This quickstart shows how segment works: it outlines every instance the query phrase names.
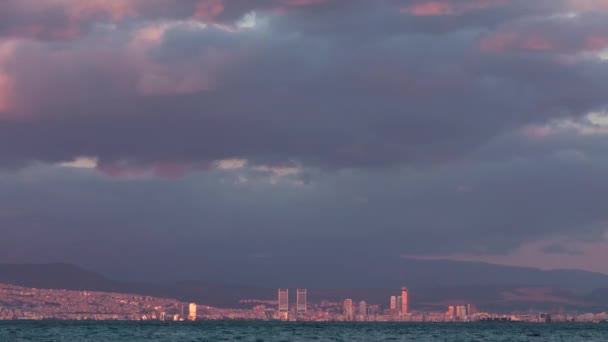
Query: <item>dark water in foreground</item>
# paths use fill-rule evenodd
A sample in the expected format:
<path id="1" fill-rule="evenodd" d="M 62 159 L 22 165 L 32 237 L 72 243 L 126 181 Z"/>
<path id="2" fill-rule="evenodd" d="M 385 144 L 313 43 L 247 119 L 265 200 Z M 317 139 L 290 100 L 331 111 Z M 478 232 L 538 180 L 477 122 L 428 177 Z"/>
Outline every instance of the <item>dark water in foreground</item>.
<path id="1" fill-rule="evenodd" d="M 492 341 L 536 341 L 580 341 L 591 342 L 608 341 L 608 324 L 545 324 L 499 323 L 443 324 L 377 323 L 354 324 L 344 323 L 290 323 L 268 322 L 209 322 L 187 323 L 142 323 L 120 322 L 0 322 L 0 341 L 15 342 L 28 341 L 55 342 L 122 341 L 126 342 L 155 341 L 171 342 L 208 341 L 388 341 L 419 341 L 424 342 L 447 341 L 479 342 Z"/>

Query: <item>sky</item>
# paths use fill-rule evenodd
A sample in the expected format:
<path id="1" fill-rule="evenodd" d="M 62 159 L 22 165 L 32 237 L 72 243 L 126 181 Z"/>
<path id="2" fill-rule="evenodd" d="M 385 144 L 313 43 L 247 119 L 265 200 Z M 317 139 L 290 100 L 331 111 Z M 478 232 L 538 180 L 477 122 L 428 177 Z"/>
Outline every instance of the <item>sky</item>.
<path id="1" fill-rule="evenodd" d="M 482 261 L 546 268 L 574 268 L 608 273 L 608 21 L 608 0 L 3 0 L 0 7 L 0 262 L 71 262 L 124 279 L 220 277 L 227 271 L 244 275 L 249 266 L 260 262 L 283 267 L 331 272 L 327 265 L 361 271 L 367 255 L 377 260 L 397 260 L 408 257 Z M 246 277 L 216 280 L 247 282 Z"/>

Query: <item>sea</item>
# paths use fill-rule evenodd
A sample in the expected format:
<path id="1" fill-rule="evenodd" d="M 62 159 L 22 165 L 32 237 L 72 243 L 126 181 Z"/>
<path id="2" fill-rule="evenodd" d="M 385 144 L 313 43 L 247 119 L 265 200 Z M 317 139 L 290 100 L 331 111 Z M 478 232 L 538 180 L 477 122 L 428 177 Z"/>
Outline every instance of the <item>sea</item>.
<path id="1" fill-rule="evenodd" d="M 564 324 L 556 323 L 442 323 L 342 323 L 254 322 L 209 322 L 179 323 L 73 321 L 0 321 L 0 341 L 15 342 L 29 341 L 52 342 L 82 342 L 97 341 L 136 342 L 153 341 L 176 342 L 213 341 L 250 341 L 254 342 L 295 341 L 407 341 L 430 342 L 460 341 L 465 342 L 504 342 L 543 341 L 552 342 L 565 341 L 604 342 L 608 341 L 608 323 L 589 324 L 577 323 Z"/>

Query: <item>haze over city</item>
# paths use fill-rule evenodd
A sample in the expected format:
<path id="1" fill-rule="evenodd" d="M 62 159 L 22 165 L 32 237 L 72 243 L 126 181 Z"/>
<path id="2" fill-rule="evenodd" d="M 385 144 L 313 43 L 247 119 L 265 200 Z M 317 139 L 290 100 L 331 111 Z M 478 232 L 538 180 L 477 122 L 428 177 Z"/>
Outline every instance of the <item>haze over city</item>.
<path id="1" fill-rule="evenodd" d="M 608 0 L 64 0 L 2 0 L 0 10 L 0 263 L 70 263 L 125 281 L 165 282 L 196 279 L 211 283 L 272 288 L 374 288 L 429 287 L 443 274 L 444 285 L 486 285 L 496 279 L 486 274 L 514 275 L 507 281 L 542 285 L 577 279 L 582 284 L 567 284 L 591 290 L 606 284 L 607 264 L 608 181 Z M 573 269 L 601 273 L 547 278 L 547 274 L 518 269 L 507 274 L 482 262 L 544 269 Z"/>

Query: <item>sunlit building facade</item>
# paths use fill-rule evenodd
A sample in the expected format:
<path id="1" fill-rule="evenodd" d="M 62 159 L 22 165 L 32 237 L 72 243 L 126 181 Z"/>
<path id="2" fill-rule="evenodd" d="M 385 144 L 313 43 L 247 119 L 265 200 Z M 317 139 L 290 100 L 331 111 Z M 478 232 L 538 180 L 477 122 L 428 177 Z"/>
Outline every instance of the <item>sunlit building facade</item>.
<path id="1" fill-rule="evenodd" d="M 344 315 L 346 320 L 350 320 L 349 321 L 354 319 L 354 313 L 353 300 L 351 299 L 345 299 L 343 305 L 343 309 Z"/>
<path id="2" fill-rule="evenodd" d="M 296 301 L 296 308 L 298 313 L 306 313 L 307 303 L 307 290 L 305 289 L 297 289 L 296 292 L 297 296 Z"/>
<path id="3" fill-rule="evenodd" d="M 279 289 L 278 292 L 278 307 L 279 319 L 284 320 L 288 320 L 289 318 L 289 293 L 288 289 Z"/>
<path id="4" fill-rule="evenodd" d="M 400 310 L 402 314 L 407 314 L 409 310 L 408 305 L 408 290 L 406 287 L 402 287 L 401 292 L 401 300 L 399 304 L 400 306 Z"/>
<path id="5" fill-rule="evenodd" d="M 188 320 L 193 321 L 195 321 L 197 318 L 197 307 L 196 303 L 190 303 L 189 305 L 189 309 Z"/>

